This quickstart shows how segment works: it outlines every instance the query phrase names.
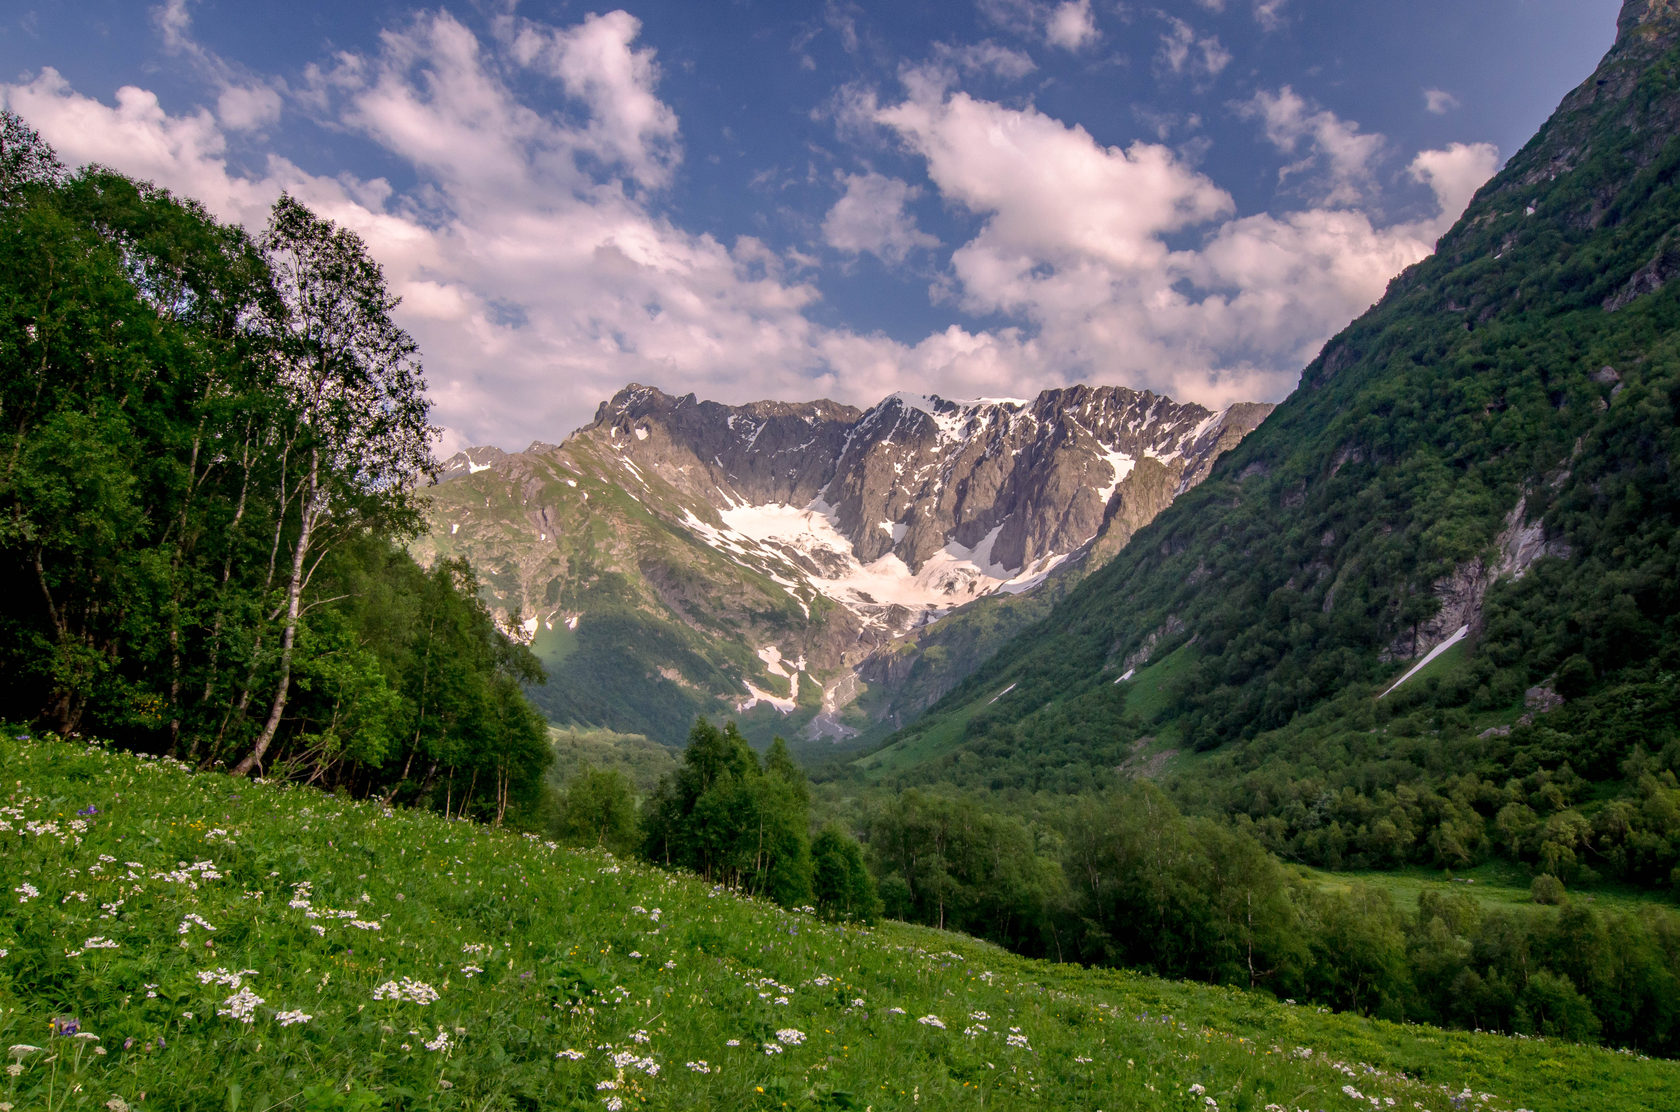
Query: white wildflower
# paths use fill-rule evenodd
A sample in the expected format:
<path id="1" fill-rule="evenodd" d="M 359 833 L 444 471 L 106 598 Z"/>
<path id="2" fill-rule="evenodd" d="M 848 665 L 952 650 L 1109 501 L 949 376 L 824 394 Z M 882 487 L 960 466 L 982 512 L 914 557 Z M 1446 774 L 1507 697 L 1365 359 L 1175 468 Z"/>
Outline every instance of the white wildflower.
<path id="1" fill-rule="evenodd" d="M 224 1007 L 217 1010 L 218 1015 L 227 1016 L 237 1021 L 248 1025 L 252 1023 L 256 1007 L 264 1002 L 263 998 L 256 995 L 248 988 L 241 988 L 223 1001 Z"/>

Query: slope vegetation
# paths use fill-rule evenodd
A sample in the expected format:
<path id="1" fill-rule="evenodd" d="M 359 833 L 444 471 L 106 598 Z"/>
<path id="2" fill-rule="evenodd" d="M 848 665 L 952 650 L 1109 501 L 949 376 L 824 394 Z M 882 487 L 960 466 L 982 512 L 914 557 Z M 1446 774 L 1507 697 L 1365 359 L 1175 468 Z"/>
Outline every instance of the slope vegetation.
<path id="1" fill-rule="evenodd" d="M 1169 747 L 1198 800 L 1220 786 L 1219 804 L 1279 823 L 1272 844 L 1297 849 L 1314 822 L 1328 830 L 1337 793 L 1345 789 L 1374 809 L 1407 784 L 1435 790 L 1466 771 L 1502 790 L 1515 783 L 1539 826 L 1579 805 L 1580 830 L 1557 830 L 1552 864 L 1586 860 L 1662 882 L 1677 859 L 1671 828 L 1657 834 L 1644 865 L 1612 846 L 1591 846 L 1594 812 L 1616 799 L 1633 813 L 1650 794 L 1641 778 L 1671 774 L 1673 671 L 1680 662 L 1680 489 L 1672 466 L 1680 441 L 1680 195 L 1680 17 L 1669 4 L 1628 3 L 1616 46 L 1523 151 L 1482 190 L 1433 256 L 1396 278 L 1382 302 L 1328 343 L 1288 401 L 1041 623 L 993 659 L 869 765 L 915 781 L 943 780 L 1008 792 L 1099 785 L 1147 745 Z M 1494 834 L 1503 799 L 1471 793 L 1459 802 L 1472 858 Z M 1418 658 L 1466 626 L 1466 640 L 1386 699 L 1376 698 Z M 1432 849 L 1440 815 L 1397 839 Z M 1562 782 L 1551 805 L 1534 808 L 1535 775 Z M 891 754 L 916 751 L 911 769 Z M 1520 851 L 1538 858 L 1545 838 Z"/>
<path id="2" fill-rule="evenodd" d="M 1027 961 L 957 935 L 897 925 L 862 931 L 779 910 L 700 882 L 521 835 L 271 783 L 252 783 L 78 744 L 18 739 L 10 729 L 0 739 L 7 779 L 0 828 L 9 912 L 0 919 L 0 1039 L 11 1048 L 2 1102 L 20 1109 L 421 1109 L 638 1108 L 845 1109 L 1353 1107 L 1368 1100 L 1398 1107 L 1561 1110 L 1669 1107 L 1680 1101 L 1680 1067 L 1622 1053 L 1355 1019 L 1236 992 Z"/>

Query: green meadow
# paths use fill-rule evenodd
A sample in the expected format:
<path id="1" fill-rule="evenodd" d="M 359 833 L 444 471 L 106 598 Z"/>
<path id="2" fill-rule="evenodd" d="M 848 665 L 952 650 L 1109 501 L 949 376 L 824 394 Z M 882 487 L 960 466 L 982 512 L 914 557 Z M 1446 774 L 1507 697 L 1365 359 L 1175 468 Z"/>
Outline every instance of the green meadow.
<path id="1" fill-rule="evenodd" d="M 1032 1108 L 1101 1109 L 1642 1109 L 1680 1106 L 1680 1064 L 1590 1047 L 1383 1023 L 1232 990 L 1026 960 L 963 936 L 892 923 L 865 930 L 743 898 L 697 879 L 504 830 L 127 755 L 89 744 L 22 739 L 10 730 L 0 742 L 0 907 L 0 1044 L 9 1048 L 0 1111 L 75 1109 L 921 1109 Z"/>

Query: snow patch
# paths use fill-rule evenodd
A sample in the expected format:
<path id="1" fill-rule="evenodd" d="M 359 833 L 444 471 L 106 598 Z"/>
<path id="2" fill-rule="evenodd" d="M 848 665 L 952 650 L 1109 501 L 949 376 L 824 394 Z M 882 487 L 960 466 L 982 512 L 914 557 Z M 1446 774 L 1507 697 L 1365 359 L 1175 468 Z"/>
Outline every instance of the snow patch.
<path id="1" fill-rule="evenodd" d="M 459 527 L 459 523 L 452 523 L 451 528 L 451 535 L 455 535 L 458 531 Z"/>
<path id="2" fill-rule="evenodd" d="M 1126 681 L 1132 678 L 1135 673 L 1135 667 L 1129 669 L 1114 681 L 1115 685 Z"/>
<path id="3" fill-rule="evenodd" d="M 795 708 L 795 700 L 790 698 L 781 698 L 758 688 L 749 681 L 742 681 L 749 693 L 749 698 L 736 703 L 737 712 L 743 712 L 761 703 L 775 707 L 784 715 L 792 713 Z"/>
<path id="4" fill-rule="evenodd" d="M 1016 687 L 1018 683 L 1012 683 L 990 699 L 988 705 L 997 701 Z"/>
<path id="5" fill-rule="evenodd" d="M 1099 491 L 1099 498 L 1104 505 L 1108 503 L 1117 488 L 1135 468 L 1136 460 L 1126 453 L 1110 449 L 1105 451 L 1104 460 L 1112 470 L 1112 481 L 1104 488 Z"/>
<path id="6" fill-rule="evenodd" d="M 1395 690 L 1444 652 L 1465 638 L 1470 627 L 1466 624 L 1461 626 L 1451 635 L 1434 648 L 1377 698 L 1381 699 Z"/>
<path id="7" fill-rule="evenodd" d="M 637 426 L 633 431 L 638 441 L 648 439 L 649 434 L 648 430 L 644 427 Z"/>
<path id="8" fill-rule="evenodd" d="M 491 465 L 487 464 L 480 464 L 474 463 L 469 460 L 468 465 L 469 474 L 475 474 L 481 471 L 490 469 Z"/>

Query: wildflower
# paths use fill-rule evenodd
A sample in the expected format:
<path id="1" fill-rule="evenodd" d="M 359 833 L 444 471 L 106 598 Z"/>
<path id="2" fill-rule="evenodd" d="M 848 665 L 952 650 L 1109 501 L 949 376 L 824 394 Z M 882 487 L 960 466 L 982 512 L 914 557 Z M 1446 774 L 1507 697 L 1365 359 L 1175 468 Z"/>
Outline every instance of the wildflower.
<path id="1" fill-rule="evenodd" d="M 556 1057 L 575 1061 L 585 1057 L 584 1052 L 568 1048 L 557 1052 Z"/>
<path id="2" fill-rule="evenodd" d="M 224 1007 L 217 1011 L 218 1015 L 227 1016 L 239 1022 L 249 1025 L 253 1022 L 256 1007 L 265 1002 L 262 997 L 257 996 L 248 988 L 243 987 L 223 1001 Z"/>
<path id="3" fill-rule="evenodd" d="M 448 1051 L 452 1045 L 452 1040 L 448 1032 L 440 1026 L 435 1038 L 423 1044 L 428 1051 Z"/>
<path id="4" fill-rule="evenodd" d="M 439 994 L 430 984 L 405 977 L 400 982 L 388 981 L 376 987 L 374 994 L 374 1000 L 390 999 L 414 1003 L 423 1006 L 435 1001 L 439 998 Z"/>
<path id="5" fill-rule="evenodd" d="M 283 1026 L 291 1026 L 309 1022 L 314 1017 L 299 1010 L 276 1012 L 275 1019 Z"/>
<path id="6" fill-rule="evenodd" d="M 470 978 L 479 973 L 483 972 L 483 968 L 470 964 L 461 967 L 461 971 L 466 977 Z"/>
<path id="7" fill-rule="evenodd" d="M 942 1020 L 936 1015 L 929 1014 L 918 1018 L 918 1023 L 943 1030 L 947 1027 Z"/>
<path id="8" fill-rule="evenodd" d="M 765 1055 L 781 1054 L 784 1050 L 783 1046 L 778 1043 L 765 1043 L 761 1046 Z"/>
<path id="9" fill-rule="evenodd" d="M 806 1037 L 804 1033 L 796 1029 L 790 1028 L 776 1030 L 776 1037 L 779 1042 L 789 1046 L 798 1045 L 804 1041 Z"/>
<path id="10" fill-rule="evenodd" d="M 38 897 L 40 893 L 33 885 L 26 882 L 12 890 L 20 895 L 19 903 L 26 903 L 32 898 Z"/>
<path id="11" fill-rule="evenodd" d="M 195 913 L 187 913 L 182 919 L 178 927 L 178 934 L 183 935 L 188 934 L 192 926 L 197 925 L 207 931 L 215 932 L 216 928 Z"/>
<path id="12" fill-rule="evenodd" d="M 55 1017 L 48 1023 L 52 1034 L 63 1036 L 74 1035 L 79 1029 L 79 1021 L 72 1017 Z"/>
<path id="13" fill-rule="evenodd" d="M 726 1041 L 726 1046 L 731 1047 L 738 1047 L 741 1042 L 737 1039 L 730 1039 Z"/>
<path id="14" fill-rule="evenodd" d="M 689 1061 L 684 1064 L 692 1071 L 704 1074 L 708 1074 L 712 1071 L 712 1067 L 705 1060 Z"/>
<path id="15" fill-rule="evenodd" d="M 1193 1083 L 1189 1088 L 1189 1093 L 1193 1095 L 1202 1095 L 1206 1092 L 1205 1087 L 1198 1083 Z"/>
<path id="16" fill-rule="evenodd" d="M 94 805 L 91 804 L 86 807 L 76 812 L 79 815 L 94 815 L 99 813 L 99 809 Z"/>

